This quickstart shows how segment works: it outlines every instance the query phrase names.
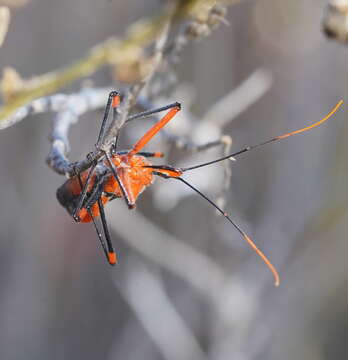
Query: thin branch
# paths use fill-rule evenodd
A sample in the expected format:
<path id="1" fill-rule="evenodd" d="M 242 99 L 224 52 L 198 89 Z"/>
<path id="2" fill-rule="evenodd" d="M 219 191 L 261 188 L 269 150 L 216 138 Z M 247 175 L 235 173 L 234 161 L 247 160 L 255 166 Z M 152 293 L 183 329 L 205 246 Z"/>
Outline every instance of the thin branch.
<path id="1" fill-rule="evenodd" d="M 10 21 L 10 12 L 9 8 L 4 6 L 0 6 L 0 47 L 1 47 L 3 43 L 7 33 Z"/>
<path id="2" fill-rule="evenodd" d="M 225 126 L 244 112 L 252 105 L 258 101 L 270 88 L 273 82 L 272 75 L 268 70 L 261 68 L 256 70 L 252 73 L 240 84 L 230 92 L 215 103 L 204 116 L 201 122 L 202 124 L 209 123 L 221 128 Z"/>
<path id="3" fill-rule="evenodd" d="M 116 65 L 133 57 L 140 47 L 144 47 L 150 44 L 161 32 L 168 21 L 173 17 L 177 20 L 203 10 L 201 8 L 210 8 L 214 5 L 215 1 L 209 0 L 180 0 L 173 15 L 172 6 L 165 7 L 161 14 L 148 19 L 142 19 L 132 24 L 128 29 L 123 39 L 112 38 L 96 46 L 89 51 L 86 56 L 78 60 L 71 65 L 59 70 L 41 75 L 25 82 L 25 86 L 17 93 L 13 94 L 12 99 L 0 109 L 0 123 L 3 128 L 7 127 L 7 118 L 11 116 L 18 108 L 32 101 L 37 98 L 45 96 L 58 90 L 76 80 L 83 77 L 89 76 L 103 66 L 109 64 Z"/>
<path id="4" fill-rule="evenodd" d="M 159 277 L 149 271 L 146 267 L 133 264 L 129 265 L 127 274 L 126 283 L 119 283 L 115 281 L 115 285 L 132 309 L 142 325 L 158 348 L 164 359 L 171 360 L 184 359 L 191 359 L 202 360 L 206 357 L 195 336 L 170 300 Z M 160 317 L 155 315 L 160 313 Z"/>
<path id="5" fill-rule="evenodd" d="M 77 122 L 82 114 L 101 108 L 105 106 L 105 100 L 111 90 L 110 88 L 102 88 L 98 89 L 85 88 L 80 93 L 69 95 L 65 95 L 61 94 L 35 100 L 28 109 L 24 106 L 22 113 L 31 111 L 37 113 L 41 111 L 56 111 L 58 112 L 53 121 L 53 128 L 50 135 L 51 147 L 49 154 L 46 160 L 47 164 L 58 174 L 67 175 L 72 165 L 67 158 L 70 149 L 68 135 L 71 126 Z M 17 112 L 19 116 L 13 117 L 13 121 L 20 121 L 22 114 Z"/>
<path id="6" fill-rule="evenodd" d="M 348 0 L 331 0 L 327 6 L 324 13 L 323 22 L 323 30 L 326 35 L 330 38 L 334 39 L 339 42 L 344 44 L 348 43 Z"/>
<path id="7" fill-rule="evenodd" d="M 110 226 L 113 231 L 121 236 L 124 241 L 135 250 L 148 258 L 155 263 L 160 265 L 186 281 L 192 286 L 208 297 L 216 297 L 216 292 L 222 285 L 225 279 L 223 270 L 210 258 L 196 249 L 187 244 L 183 241 L 161 229 L 138 212 L 127 213 L 120 208 L 125 205 L 118 202 L 113 202 L 108 206 L 115 209 L 114 213 L 118 213 L 118 218 L 117 222 L 111 222 Z M 136 223 L 131 232 L 129 226 L 130 222 Z"/>
<path id="8" fill-rule="evenodd" d="M 141 91 L 151 80 L 153 76 L 157 70 L 162 60 L 164 48 L 169 34 L 170 26 L 172 18 L 169 16 L 167 24 L 163 27 L 163 31 L 158 38 L 155 45 L 155 49 L 151 66 L 151 70 L 149 72 L 146 77 L 136 84 L 132 86 L 126 94 L 124 99 L 118 111 L 120 116 L 116 117 L 115 122 L 110 123 L 110 126 L 106 132 L 106 135 L 103 141 L 101 148 L 106 151 L 114 141 L 115 138 L 121 128 L 122 128 L 126 121 L 130 110 L 135 103 Z M 175 8 L 172 6 L 172 16 L 174 16 L 174 12 Z"/>

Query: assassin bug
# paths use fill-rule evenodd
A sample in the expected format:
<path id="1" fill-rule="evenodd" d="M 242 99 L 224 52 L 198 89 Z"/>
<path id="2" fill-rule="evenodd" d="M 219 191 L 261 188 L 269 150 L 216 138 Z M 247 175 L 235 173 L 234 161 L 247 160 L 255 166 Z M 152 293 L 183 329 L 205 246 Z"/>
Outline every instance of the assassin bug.
<path id="1" fill-rule="evenodd" d="M 124 198 L 129 209 L 133 209 L 138 197 L 145 188 L 153 183 L 154 175 L 167 179 L 174 179 L 183 183 L 207 201 L 231 223 L 249 245 L 261 258 L 272 272 L 275 280 L 275 285 L 279 286 L 279 274 L 267 257 L 255 244 L 250 238 L 231 218 L 227 213 L 200 191 L 182 177 L 185 172 L 193 170 L 229 159 L 256 148 L 309 130 L 328 120 L 338 109 L 344 101 L 340 100 L 328 114 L 319 121 L 306 127 L 270 139 L 259 144 L 248 146 L 238 151 L 217 159 L 196 165 L 182 168 L 165 165 L 152 165 L 147 158 L 159 158 L 164 156 L 162 152 L 142 152 L 142 150 L 149 141 L 180 111 L 181 106 L 178 102 L 164 107 L 134 115 L 130 118 L 132 119 L 144 117 L 167 110 L 169 111 L 147 131 L 133 146 L 130 150 L 122 151 L 117 151 L 117 137 L 109 153 L 105 151 L 102 159 L 95 163 L 87 170 L 66 181 L 57 191 L 57 198 L 60 203 L 76 221 L 87 222 L 93 222 L 99 239 L 109 264 L 113 265 L 117 263 L 117 258 L 113 246 L 107 224 L 104 209 L 106 203 L 117 198 Z M 111 107 L 115 116 L 117 107 L 121 101 L 118 92 L 110 92 L 96 146 L 99 149 L 104 135 L 107 120 Z M 100 215 L 103 230 L 104 238 L 99 230 L 95 220 Z"/>

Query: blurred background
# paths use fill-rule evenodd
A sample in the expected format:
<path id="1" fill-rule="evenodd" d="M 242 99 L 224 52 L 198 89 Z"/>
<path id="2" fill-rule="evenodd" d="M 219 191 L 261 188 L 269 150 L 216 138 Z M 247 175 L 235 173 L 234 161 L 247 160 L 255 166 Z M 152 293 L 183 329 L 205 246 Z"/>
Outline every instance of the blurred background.
<path id="1" fill-rule="evenodd" d="M 101 252 L 92 224 L 76 224 L 56 200 L 55 191 L 65 180 L 44 164 L 49 148 L 48 138 L 52 114 L 32 116 L 21 123 L 0 132 L 0 359 L 160 359 L 179 360 L 194 359 L 322 360 L 348 357 L 345 341 L 348 325 L 347 199 L 348 156 L 346 110 L 342 109 L 327 123 L 311 131 L 242 155 L 232 165 L 232 183 L 226 195 L 226 209 L 266 253 L 281 273 L 281 285 L 276 289 L 269 271 L 257 255 L 251 251 L 237 232 L 202 199 L 160 179 L 139 198 L 137 210 L 129 212 L 123 201 L 115 201 L 107 206 L 107 216 L 120 260 L 116 267 L 109 267 Z M 224 126 L 222 133 L 232 136 L 234 150 L 307 125 L 318 120 L 331 109 L 338 100 L 346 98 L 348 78 L 348 50 L 322 35 L 321 24 L 326 0 L 249 0 L 229 7 L 227 16 L 230 26 L 221 26 L 208 37 L 187 47 L 177 68 L 179 90 L 175 99 L 159 99 L 159 106 L 177 99 L 199 119 L 190 128 L 200 142 L 209 139 L 209 132 L 199 132 L 199 121 L 217 101 L 250 79 L 248 91 L 261 87 L 260 96 Z M 134 20 L 159 12 L 162 1 L 30 0 L 26 5 L 13 11 L 9 31 L 0 52 L 0 68 L 10 65 L 26 78 L 59 68 L 79 58 L 93 46 L 113 35 L 121 35 Z M 70 133 L 72 149 L 71 160 L 81 160 L 94 146 L 103 110 L 86 114 Z M 175 165 L 188 165 L 210 160 L 222 153 L 218 149 L 194 155 L 174 149 L 160 137 L 147 148 L 168 153 L 165 162 Z M 213 197 L 221 185 L 221 165 L 197 170 L 191 181 Z M 131 126 L 123 134 L 122 145 L 127 148 L 150 124 L 145 120 Z M 111 86 L 111 74 L 105 68 L 91 77 L 95 86 Z M 173 120 L 179 132 L 186 127 L 184 111 Z M 62 91 L 67 93 L 79 90 L 81 81 Z"/>

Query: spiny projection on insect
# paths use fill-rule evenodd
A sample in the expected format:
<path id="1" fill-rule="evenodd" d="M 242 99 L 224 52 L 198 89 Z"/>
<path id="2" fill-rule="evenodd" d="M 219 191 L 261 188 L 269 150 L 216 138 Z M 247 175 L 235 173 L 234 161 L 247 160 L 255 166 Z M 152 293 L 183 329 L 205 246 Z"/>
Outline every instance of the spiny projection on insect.
<path id="1" fill-rule="evenodd" d="M 208 202 L 230 222 L 254 251 L 258 254 L 274 275 L 275 286 L 279 286 L 279 274 L 267 257 L 255 244 L 247 234 L 234 222 L 230 216 L 204 194 L 183 178 L 184 173 L 238 156 L 248 151 L 275 141 L 284 139 L 293 135 L 300 134 L 321 124 L 330 118 L 338 109 L 344 101 L 340 100 L 330 112 L 319 121 L 306 127 L 275 137 L 256 145 L 249 146 L 223 157 L 193 166 L 180 168 L 167 165 L 153 165 L 147 158 L 163 158 L 163 152 L 143 152 L 142 150 L 159 131 L 180 111 L 181 106 L 178 102 L 156 109 L 132 116 L 133 119 L 140 118 L 164 111 L 168 112 L 148 130 L 133 146 L 130 150 L 121 151 L 117 150 L 117 136 L 109 152 L 105 151 L 101 159 L 93 163 L 90 168 L 66 181 L 57 191 L 57 198 L 60 203 L 77 222 L 93 222 L 100 242 L 109 264 L 113 265 L 117 264 L 117 257 L 112 243 L 105 216 L 104 207 L 108 202 L 117 198 L 123 198 L 130 210 L 134 208 L 138 197 L 147 186 L 152 185 L 155 175 L 166 179 L 174 179 L 181 182 L 190 188 Z M 120 103 L 120 95 L 114 90 L 109 96 L 106 107 L 96 146 L 99 150 L 105 133 L 106 125 L 110 110 L 113 109 L 113 116 L 116 117 L 116 109 Z M 101 233 L 95 219 L 100 216 L 104 237 Z"/>

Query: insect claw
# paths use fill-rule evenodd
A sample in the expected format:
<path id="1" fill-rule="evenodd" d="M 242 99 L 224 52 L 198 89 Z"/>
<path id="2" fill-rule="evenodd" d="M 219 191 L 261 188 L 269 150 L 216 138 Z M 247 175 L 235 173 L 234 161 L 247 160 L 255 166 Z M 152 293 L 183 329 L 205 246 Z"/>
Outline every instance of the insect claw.
<path id="1" fill-rule="evenodd" d="M 117 256 L 115 252 L 108 252 L 107 255 L 108 261 L 110 265 L 116 265 L 118 261 Z"/>
<path id="2" fill-rule="evenodd" d="M 77 215 L 73 215 L 73 220 L 74 218 L 75 222 L 80 222 L 81 220 L 79 216 Z"/>

